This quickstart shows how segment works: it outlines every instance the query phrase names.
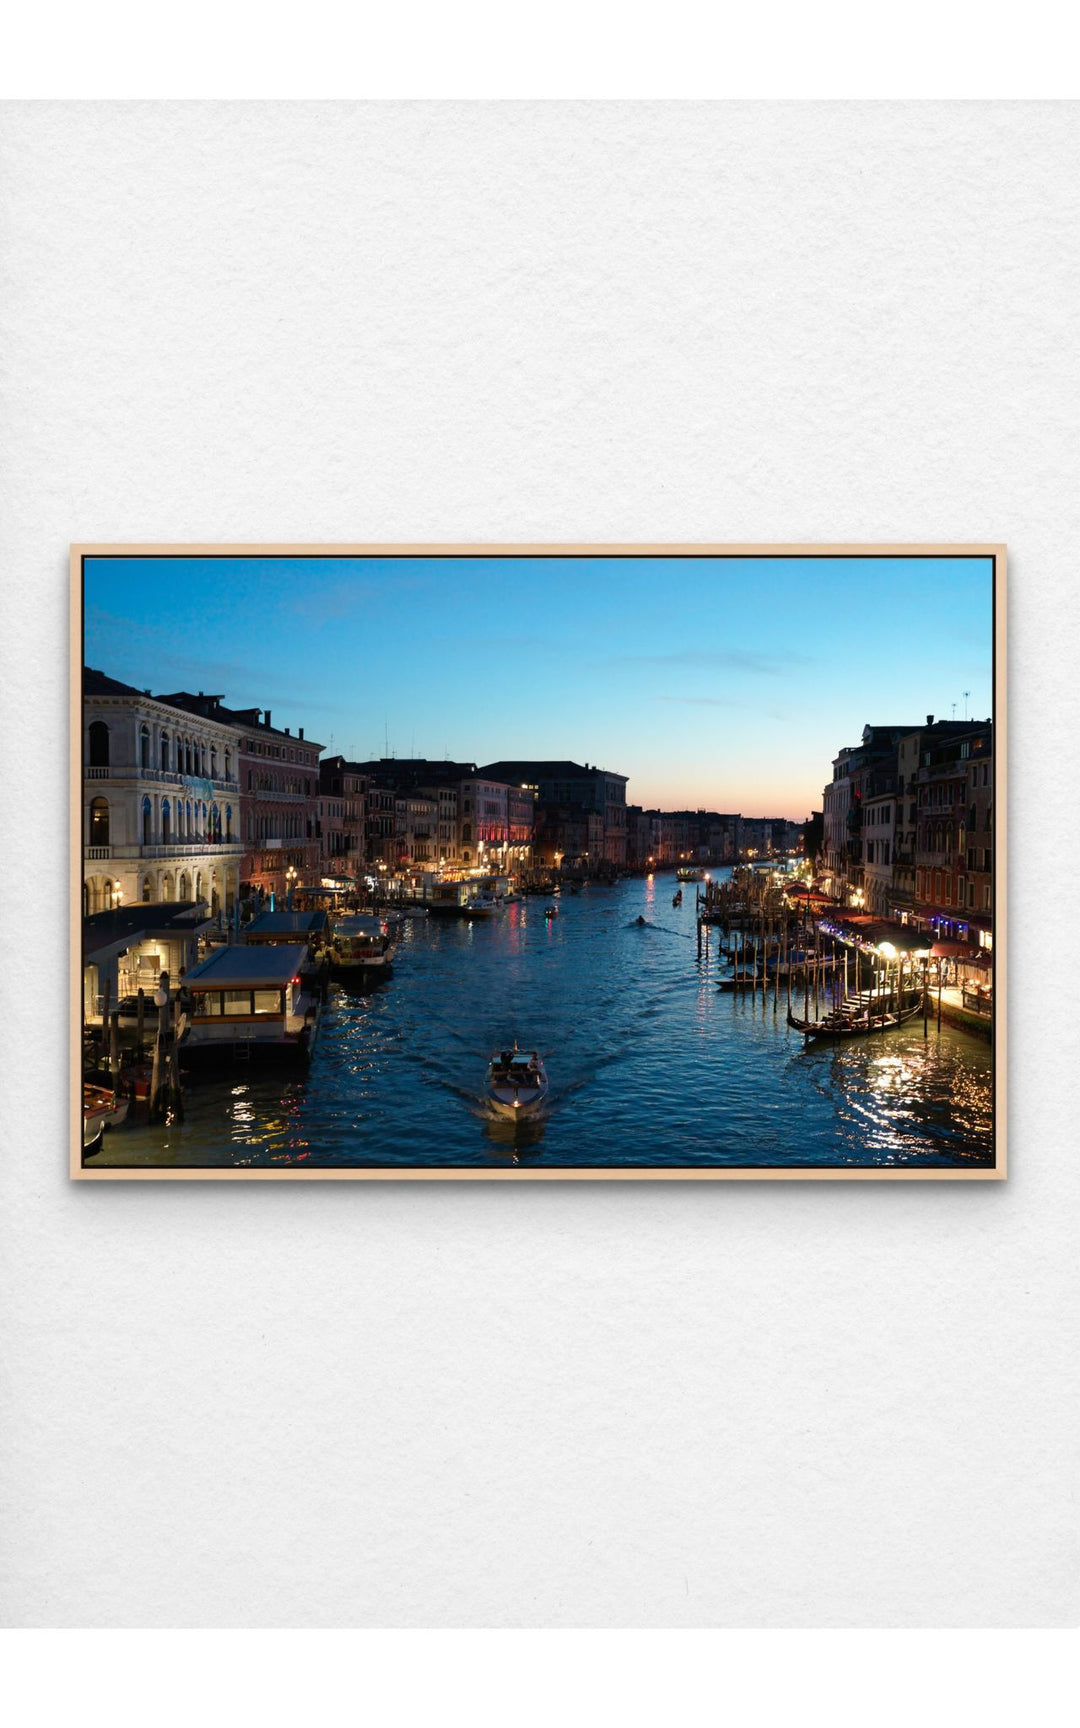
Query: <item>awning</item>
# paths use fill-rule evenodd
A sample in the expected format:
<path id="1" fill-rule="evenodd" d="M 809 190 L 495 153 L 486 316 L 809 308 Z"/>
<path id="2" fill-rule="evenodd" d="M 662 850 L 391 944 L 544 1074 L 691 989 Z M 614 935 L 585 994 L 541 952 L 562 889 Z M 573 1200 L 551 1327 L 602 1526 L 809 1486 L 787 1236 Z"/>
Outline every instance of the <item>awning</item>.
<path id="1" fill-rule="evenodd" d="M 931 951 L 932 958 L 954 959 L 962 963 L 982 969 L 988 969 L 992 963 L 992 957 L 988 951 L 957 942 L 944 941 L 933 944 Z"/>

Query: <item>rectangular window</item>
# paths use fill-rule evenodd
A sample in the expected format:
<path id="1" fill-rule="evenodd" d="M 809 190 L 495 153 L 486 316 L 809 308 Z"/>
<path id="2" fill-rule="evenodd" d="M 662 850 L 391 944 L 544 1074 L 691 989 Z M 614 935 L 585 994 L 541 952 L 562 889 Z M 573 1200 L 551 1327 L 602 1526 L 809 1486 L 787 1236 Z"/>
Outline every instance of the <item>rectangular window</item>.
<path id="1" fill-rule="evenodd" d="M 193 1012 L 195 1016 L 220 1016 L 222 1011 L 220 992 L 206 991 L 201 991 L 193 994 Z"/>
<path id="2" fill-rule="evenodd" d="M 227 1016 L 248 1015 L 252 1012 L 251 1005 L 251 990 L 228 990 L 223 992 L 224 1002 L 223 1013 Z"/>
<path id="3" fill-rule="evenodd" d="M 282 1011 L 281 994 L 278 989 L 269 989 L 267 990 L 256 990 L 253 994 L 253 1013 L 278 1014 Z"/>

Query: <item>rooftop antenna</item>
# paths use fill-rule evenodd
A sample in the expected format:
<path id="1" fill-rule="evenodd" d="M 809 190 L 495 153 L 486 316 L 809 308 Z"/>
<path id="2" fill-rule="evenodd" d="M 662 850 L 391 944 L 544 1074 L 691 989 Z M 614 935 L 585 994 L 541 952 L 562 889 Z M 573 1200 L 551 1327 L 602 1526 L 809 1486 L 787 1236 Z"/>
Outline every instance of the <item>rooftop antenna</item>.
<path id="1" fill-rule="evenodd" d="M 955 721 L 956 702 L 954 701 L 951 705 L 951 712 L 952 720 Z"/>
<path id="2" fill-rule="evenodd" d="M 389 758 L 388 729 L 388 724 L 384 715 L 384 756 Z"/>
<path id="3" fill-rule="evenodd" d="M 970 695 L 970 691 L 966 690 L 963 692 L 964 700 L 964 716 L 965 722 L 968 718 L 968 700 Z"/>

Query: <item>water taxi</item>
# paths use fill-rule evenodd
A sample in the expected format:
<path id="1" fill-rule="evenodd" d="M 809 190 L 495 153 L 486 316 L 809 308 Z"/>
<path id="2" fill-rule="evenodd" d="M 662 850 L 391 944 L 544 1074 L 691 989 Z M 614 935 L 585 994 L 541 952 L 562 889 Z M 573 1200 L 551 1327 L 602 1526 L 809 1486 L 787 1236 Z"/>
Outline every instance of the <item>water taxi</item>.
<path id="1" fill-rule="evenodd" d="M 183 978 L 179 995 L 177 1033 L 186 1058 L 214 1057 L 245 1058 L 256 1056 L 307 1058 L 314 1048 L 320 1022 L 320 1000 L 305 944 L 267 944 L 254 947 L 235 945 L 214 950 Z"/>
<path id="2" fill-rule="evenodd" d="M 701 867 L 693 866 L 680 866 L 676 871 L 676 880 L 680 882 L 698 882 L 704 879 L 704 872 Z"/>
<path id="3" fill-rule="evenodd" d="M 535 1111 L 542 1105 L 547 1094 L 548 1082 L 543 1062 L 537 1051 L 522 1052 L 515 1043 L 513 1050 L 503 1050 L 493 1057 L 489 1067 L 488 1082 L 488 1098 L 495 1111 L 502 1115 L 513 1116 Z"/>

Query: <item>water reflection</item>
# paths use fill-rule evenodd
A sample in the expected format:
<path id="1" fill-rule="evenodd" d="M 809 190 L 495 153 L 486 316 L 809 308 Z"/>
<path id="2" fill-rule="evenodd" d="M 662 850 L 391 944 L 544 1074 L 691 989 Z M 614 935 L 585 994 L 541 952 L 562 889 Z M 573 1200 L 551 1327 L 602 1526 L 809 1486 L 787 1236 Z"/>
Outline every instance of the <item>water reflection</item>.
<path id="1" fill-rule="evenodd" d="M 693 885 L 685 885 L 683 907 L 672 908 L 673 878 L 669 875 L 560 896 L 558 917 L 547 920 L 543 900 L 514 903 L 490 921 L 408 920 L 392 978 L 358 990 L 332 986 L 320 1039 L 308 1076 L 251 1071 L 189 1085 L 183 1122 L 164 1129 L 136 1125 L 107 1134 L 97 1163 L 280 1166 L 292 1163 L 396 1166 L 445 1165 L 505 1167 L 508 1160 L 549 1165 L 961 1165 L 991 1161 L 991 1059 L 988 1045 L 947 1028 L 924 1039 L 921 1021 L 874 1037 L 804 1049 L 802 1039 L 785 1025 L 786 995 L 717 994 L 723 967 L 716 933 L 697 955 Z M 520 1122 L 491 1116 L 482 1103 L 489 1055 L 515 1041 L 543 1052 L 552 1089 L 545 1115 Z"/>

